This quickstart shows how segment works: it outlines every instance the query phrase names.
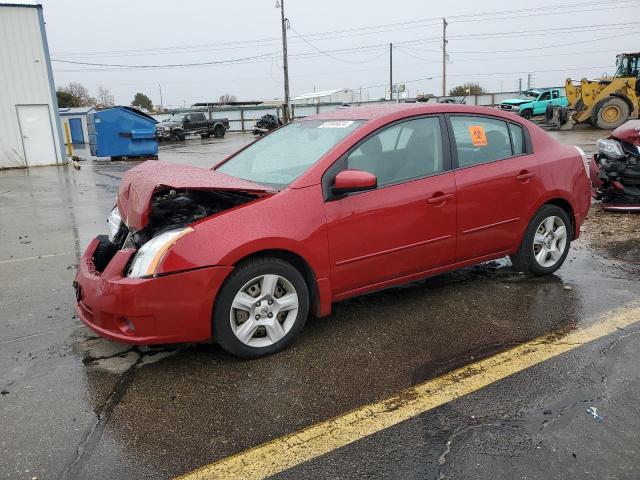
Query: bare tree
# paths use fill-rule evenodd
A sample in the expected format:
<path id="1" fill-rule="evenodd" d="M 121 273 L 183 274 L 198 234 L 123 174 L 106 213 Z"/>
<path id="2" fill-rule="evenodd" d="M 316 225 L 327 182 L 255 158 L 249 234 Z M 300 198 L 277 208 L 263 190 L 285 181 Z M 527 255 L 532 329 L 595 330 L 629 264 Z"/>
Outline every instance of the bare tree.
<path id="1" fill-rule="evenodd" d="M 479 94 L 486 93 L 485 89 L 477 83 L 472 82 L 468 82 L 461 85 L 457 86 L 453 88 L 449 91 L 449 95 L 452 96 L 475 95 Z"/>
<path id="2" fill-rule="evenodd" d="M 219 97 L 219 103 L 224 105 L 233 102 L 237 101 L 237 97 L 234 95 L 227 93 L 225 93 Z"/>
<path id="3" fill-rule="evenodd" d="M 115 103 L 114 102 L 114 97 L 106 87 L 99 86 L 97 92 L 97 106 L 100 108 L 106 108 L 113 107 Z"/>
<path id="4" fill-rule="evenodd" d="M 69 106 L 80 107 L 96 106 L 96 99 L 90 96 L 88 90 L 82 85 L 71 81 L 68 86 L 59 88 L 58 91 L 58 96 L 66 98 L 66 102 Z"/>

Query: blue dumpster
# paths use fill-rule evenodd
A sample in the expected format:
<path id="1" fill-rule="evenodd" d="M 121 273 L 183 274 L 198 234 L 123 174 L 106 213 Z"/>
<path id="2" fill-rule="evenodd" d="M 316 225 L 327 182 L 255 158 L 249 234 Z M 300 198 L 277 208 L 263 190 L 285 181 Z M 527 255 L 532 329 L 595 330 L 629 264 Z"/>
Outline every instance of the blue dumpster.
<path id="1" fill-rule="evenodd" d="M 155 132 L 155 125 L 157 121 L 152 117 L 134 108 L 125 106 L 119 106 L 87 114 L 87 122 L 89 137 L 90 151 L 93 156 L 118 158 L 123 157 L 146 157 L 155 156 L 159 150 Z"/>

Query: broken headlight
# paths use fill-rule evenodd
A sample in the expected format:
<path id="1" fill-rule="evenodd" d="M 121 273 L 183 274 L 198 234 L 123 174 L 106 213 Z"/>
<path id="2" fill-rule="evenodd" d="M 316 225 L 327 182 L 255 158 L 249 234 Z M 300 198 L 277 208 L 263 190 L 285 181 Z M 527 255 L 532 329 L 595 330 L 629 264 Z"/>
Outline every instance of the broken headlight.
<path id="1" fill-rule="evenodd" d="M 107 218 L 108 226 L 108 237 L 111 242 L 113 242 L 114 238 L 120 227 L 122 221 L 117 205 L 116 205 L 110 213 Z"/>
<path id="2" fill-rule="evenodd" d="M 155 274 L 157 268 L 164 256 L 172 246 L 176 243 L 178 239 L 193 231 L 192 227 L 170 230 L 158 235 L 145 243 L 136 253 L 132 261 L 127 276 L 133 278 L 137 278 L 151 276 Z"/>
<path id="3" fill-rule="evenodd" d="M 625 157 L 625 153 L 621 145 L 618 141 L 610 139 L 599 139 L 596 144 L 597 149 L 598 153 L 599 153 L 613 159 L 617 159 Z"/>

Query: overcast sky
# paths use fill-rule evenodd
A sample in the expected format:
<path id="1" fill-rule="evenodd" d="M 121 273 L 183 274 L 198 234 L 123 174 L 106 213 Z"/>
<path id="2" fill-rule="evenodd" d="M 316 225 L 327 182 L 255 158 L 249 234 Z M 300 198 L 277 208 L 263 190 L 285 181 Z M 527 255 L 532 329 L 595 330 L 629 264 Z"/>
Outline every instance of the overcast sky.
<path id="1" fill-rule="evenodd" d="M 441 94 L 441 16 L 447 17 L 450 59 L 447 68 L 447 89 L 466 81 L 476 81 L 490 91 L 515 90 L 521 77 L 525 86 L 530 71 L 534 87 L 562 85 L 565 78 L 614 73 L 615 53 L 640 50 L 640 0 L 617 1 L 559 0 L 561 5 L 582 3 L 582 7 L 553 7 L 553 2 L 459 0 L 454 2 L 342 0 L 305 1 L 285 0 L 285 11 L 292 28 L 288 30 L 291 95 L 345 87 L 363 91 L 363 97 L 380 98 L 389 79 L 389 42 L 394 42 L 394 82 L 405 83 L 412 97 L 418 92 Z M 236 95 L 240 101 L 283 97 L 280 10 L 275 8 L 275 0 L 195 1 L 105 0 L 42 0 L 50 49 L 53 60 L 134 66 L 236 61 L 231 64 L 147 69 L 92 66 L 53 62 L 57 87 L 72 81 L 84 84 L 94 96 L 99 85 L 109 88 L 118 104 L 129 104 L 137 90 L 145 93 L 157 104 L 161 84 L 164 105 L 178 105 L 217 100 L 224 92 Z"/>

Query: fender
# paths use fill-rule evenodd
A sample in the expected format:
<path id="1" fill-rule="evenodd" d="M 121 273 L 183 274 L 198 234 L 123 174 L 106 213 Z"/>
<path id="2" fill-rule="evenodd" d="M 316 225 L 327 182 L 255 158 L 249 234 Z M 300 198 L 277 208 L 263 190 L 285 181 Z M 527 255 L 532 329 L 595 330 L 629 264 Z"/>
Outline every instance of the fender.
<path id="1" fill-rule="evenodd" d="M 555 200 L 560 200 L 565 202 L 570 206 L 571 210 L 570 217 L 573 224 L 573 231 L 574 229 L 573 239 L 577 238 L 579 234 L 579 229 L 580 227 L 576 221 L 575 215 L 576 207 L 573 202 L 570 192 L 560 189 L 547 191 L 544 196 L 540 197 L 527 214 L 528 216 L 528 220 L 523 231 L 520 232 L 520 237 L 522 238 L 530 220 L 535 214 L 544 204 L 551 203 Z"/>

